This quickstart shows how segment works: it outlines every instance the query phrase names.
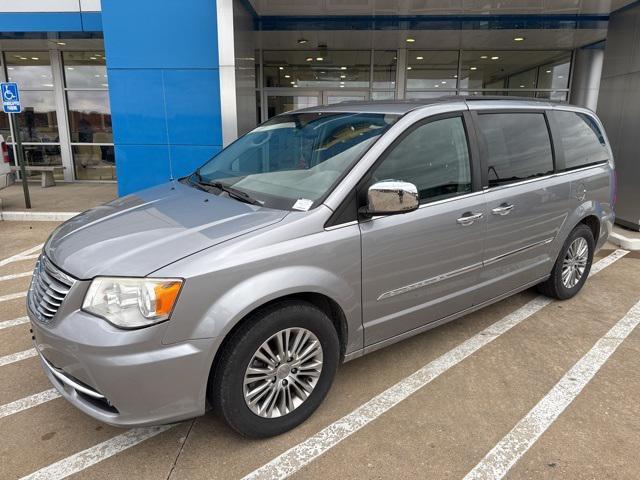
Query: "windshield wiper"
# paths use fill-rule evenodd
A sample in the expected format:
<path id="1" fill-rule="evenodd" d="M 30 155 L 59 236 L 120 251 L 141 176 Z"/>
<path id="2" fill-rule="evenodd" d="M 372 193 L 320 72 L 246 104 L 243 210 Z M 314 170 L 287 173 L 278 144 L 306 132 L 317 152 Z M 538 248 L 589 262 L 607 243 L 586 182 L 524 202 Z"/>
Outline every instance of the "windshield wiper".
<path id="1" fill-rule="evenodd" d="M 237 200 L 254 205 L 261 206 L 264 204 L 245 192 L 234 188 L 233 187 L 218 181 L 210 181 L 206 180 L 197 172 L 194 174 L 196 178 L 195 183 L 202 187 L 212 187 L 227 193 L 231 197 Z"/>

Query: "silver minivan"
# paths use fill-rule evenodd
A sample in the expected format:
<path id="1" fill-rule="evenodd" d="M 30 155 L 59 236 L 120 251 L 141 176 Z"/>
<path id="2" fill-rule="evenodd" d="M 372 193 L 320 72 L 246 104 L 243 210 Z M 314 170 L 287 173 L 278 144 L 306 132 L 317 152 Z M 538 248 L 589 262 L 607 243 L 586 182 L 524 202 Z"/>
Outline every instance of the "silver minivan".
<path id="1" fill-rule="evenodd" d="M 35 343 L 47 376 L 60 393 L 82 411 L 109 424 L 121 426 L 162 424 L 200 416 L 211 406 L 239 433 L 257 438 L 275 435 L 297 426 L 312 414 L 327 394 L 339 364 L 437 326 L 533 286 L 549 296 L 564 300 L 577 294 L 587 277 L 595 251 L 605 243 L 614 222 L 615 181 L 612 154 L 600 120 L 589 110 L 543 100 L 450 97 L 426 102 L 350 103 L 311 108 L 276 116 L 230 145 L 189 176 L 124 197 L 76 216 L 56 229 L 46 243 L 34 273 L 27 301 Z"/>

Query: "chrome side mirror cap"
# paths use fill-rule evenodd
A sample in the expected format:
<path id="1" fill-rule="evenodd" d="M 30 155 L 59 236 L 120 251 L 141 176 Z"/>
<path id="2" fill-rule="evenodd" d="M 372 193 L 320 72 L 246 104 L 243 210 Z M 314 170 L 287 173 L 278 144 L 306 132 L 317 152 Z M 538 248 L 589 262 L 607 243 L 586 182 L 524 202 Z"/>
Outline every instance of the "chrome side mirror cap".
<path id="1" fill-rule="evenodd" d="M 418 209 L 419 205 L 419 194 L 416 186 L 412 183 L 394 180 L 385 180 L 376 183 L 369 187 L 368 192 L 368 204 L 365 211 L 361 212 L 367 215 L 387 215 L 405 213 Z"/>

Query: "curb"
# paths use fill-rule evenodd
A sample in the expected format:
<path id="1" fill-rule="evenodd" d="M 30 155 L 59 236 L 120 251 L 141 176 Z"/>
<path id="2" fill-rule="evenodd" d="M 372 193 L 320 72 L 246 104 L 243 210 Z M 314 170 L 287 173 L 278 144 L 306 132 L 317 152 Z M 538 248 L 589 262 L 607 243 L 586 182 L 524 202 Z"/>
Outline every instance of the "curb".
<path id="1" fill-rule="evenodd" d="M 0 211 L 0 220 L 7 221 L 65 221 L 79 214 L 81 212 L 37 212 L 15 211 Z"/>
<path id="2" fill-rule="evenodd" d="M 635 251 L 640 251 L 640 238 L 628 238 L 616 232 L 612 232 L 608 239 L 609 242 L 617 246 L 626 250 Z"/>

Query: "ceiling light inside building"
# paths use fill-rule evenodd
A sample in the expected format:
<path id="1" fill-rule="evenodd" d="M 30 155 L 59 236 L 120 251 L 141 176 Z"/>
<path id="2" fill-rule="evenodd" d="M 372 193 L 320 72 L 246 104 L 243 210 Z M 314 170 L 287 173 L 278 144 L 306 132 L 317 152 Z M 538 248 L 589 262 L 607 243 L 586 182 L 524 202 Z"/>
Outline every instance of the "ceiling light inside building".
<path id="1" fill-rule="evenodd" d="M 285 67 L 281 66 L 280 65 L 279 70 L 284 70 L 284 68 Z"/>
<path id="2" fill-rule="evenodd" d="M 425 58 L 422 56 L 418 56 L 417 55 L 416 60 L 422 60 Z"/>
<path id="3" fill-rule="evenodd" d="M 31 59 L 36 61 L 39 60 L 39 57 L 31 57 Z"/>
<path id="4" fill-rule="evenodd" d="M 524 37 L 518 36 L 519 37 L 515 37 L 514 40 L 514 41 L 518 42 L 526 40 L 525 39 Z"/>
<path id="5" fill-rule="evenodd" d="M 499 58 L 499 56 L 493 56 L 492 55 L 491 60 L 498 60 Z"/>
<path id="6" fill-rule="evenodd" d="M 322 57 L 316 57 L 316 61 L 322 61 L 325 59 Z"/>
<path id="7" fill-rule="evenodd" d="M 478 67 L 472 66 L 471 65 L 470 70 L 474 71 L 478 69 L 476 68 Z"/>
<path id="8" fill-rule="evenodd" d="M 344 85 L 340 85 L 340 88 L 344 88 Z"/>
<path id="9" fill-rule="evenodd" d="M 546 70 L 545 73 L 550 74 L 551 72 L 551 70 Z"/>
<path id="10" fill-rule="evenodd" d="M 488 58 L 487 55 L 482 55 L 481 54 L 480 59 L 486 59 Z"/>
<path id="11" fill-rule="evenodd" d="M 313 61 L 313 58 L 312 57 L 308 57 L 307 56 L 306 61 L 309 62 Z"/>
<path id="12" fill-rule="evenodd" d="M 415 39 L 410 37 L 408 38 L 406 38 L 406 42 L 409 43 L 414 43 L 415 41 Z"/>
<path id="13" fill-rule="evenodd" d="M 409 66 L 408 65 L 407 70 L 412 70 L 412 68 L 413 67 Z"/>
<path id="14" fill-rule="evenodd" d="M 518 87 L 523 88 L 525 87 L 525 85 L 521 85 Z"/>
<path id="15" fill-rule="evenodd" d="M 301 38 L 299 39 L 298 39 L 297 43 L 300 44 L 305 44 L 309 41 L 307 39 Z"/>
<path id="16" fill-rule="evenodd" d="M 288 75 L 284 75 L 284 78 L 290 78 L 290 75 L 286 74 Z"/>
<path id="17" fill-rule="evenodd" d="M 347 70 L 347 67 L 345 66 L 340 67 L 341 70 Z"/>
<path id="18" fill-rule="evenodd" d="M 290 83 L 291 85 L 295 85 L 295 81 L 291 81 Z"/>
<path id="19" fill-rule="evenodd" d="M 346 75 L 341 75 L 340 78 L 342 78 L 342 79 L 346 78 Z"/>
<path id="20" fill-rule="evenodd" d="M 59 45 L 64 46 L 67 44 L 64 42 L 55 42 Z"/>

